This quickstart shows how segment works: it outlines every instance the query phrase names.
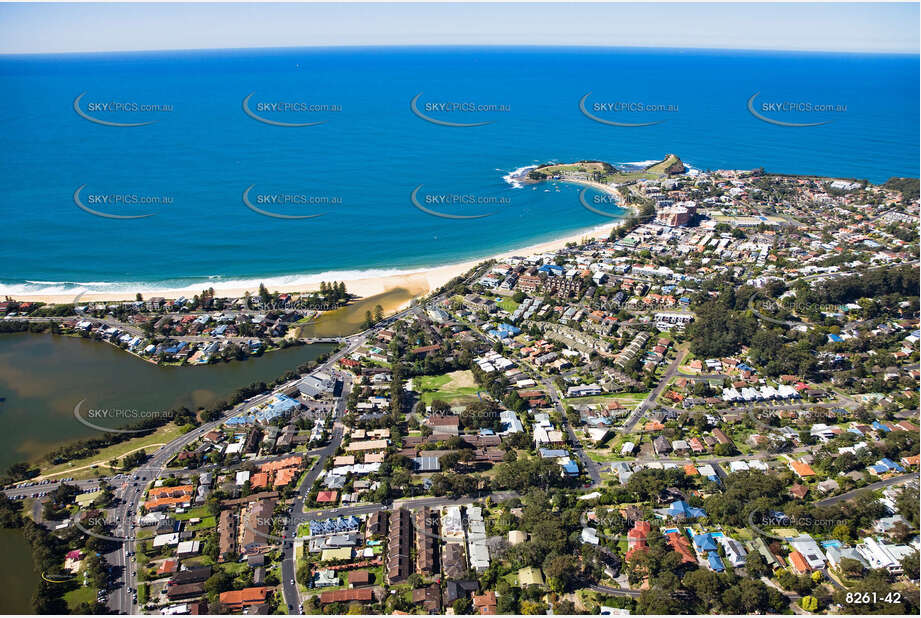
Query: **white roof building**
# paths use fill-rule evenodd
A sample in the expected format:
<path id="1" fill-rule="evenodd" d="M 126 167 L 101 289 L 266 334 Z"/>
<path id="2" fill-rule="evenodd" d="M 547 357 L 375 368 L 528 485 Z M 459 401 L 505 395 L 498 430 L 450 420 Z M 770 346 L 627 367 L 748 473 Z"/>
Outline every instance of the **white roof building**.
<path id="1" fill-rule="evenodd" d="M 810 536 L 805 534 L 791 540 L 790 545 L 797 551 L 802 554 L 810 568 L 814 570 L 819 570 L 825 567 L 825 556 L 816 541 Z"/>
<path id="2" fill-rule="evenodd" d="M 161 547 L 167 545 L 179 545 L 179 533 L 171 533 L 169 534 L 164 534 L 156 535 L 153 541 L 153 548 Z"/>
<path id="3" fill-rule="evenodd" d="M 856 545 L 856 549 L 865 559 L 872 569 L 886 569 L 889 573 L 898 574 L 903 571 L 900 561 L 906 556 L 912 554 L 915 550 L 909 546 L 901 545 L 890 545 L 871 537 L 866 537 L 861 544 Z"/>

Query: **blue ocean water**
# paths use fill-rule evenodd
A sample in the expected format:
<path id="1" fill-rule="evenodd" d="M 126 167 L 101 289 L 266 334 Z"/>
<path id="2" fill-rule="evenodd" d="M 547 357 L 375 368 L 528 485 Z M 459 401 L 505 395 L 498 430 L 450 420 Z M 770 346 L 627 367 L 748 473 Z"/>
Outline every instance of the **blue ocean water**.
<path id="1" fill-rule="evenodd" d="M 0 294 L 175 287 L 231 287 L 242 281 L 296 282 L 308 278 L 349 279 L 361 271 L 389 271 L 460 262 L 610 222 L 580 206 L 577 186 L 561 184 L 518 187 L 504 179 L 511 171 L 542 162 L 598 159 L 619 163 L 655 160 L 673 152 L 697 169 L 765 167 L 768 171 L 863 178 L 879 183 L 893 176 L 918 176 L 919 141 L 917 56 L 673 50 L 501 48 L 348 48 L 0 57 L 0 137 L 3 227 L 0 231 Z M 113 204 L 99 202 L 106 195 L 167 197 L 158 204 Z M 419 200 L 426 208 L 455 215 L 492 214 L 478 219 L 445 219 L 420 211 L 409 196 L 420 185 Z M 587 93 L 586 108 L 600 118 L 630 123 L 661 122 L 652 126 L 622 127 L 595 122 L 579 111 L 579 102 Z M 315 126 L 285 127 L 262 123 L 244 114 L 242 102 L 250 93 L 249 107 L 258 116 L 276 122 L 324 122 Z M 833 111 L 789 111 L 770 107 L 773 101 L 830 105 Z M 755 109 L 767 117 L 822 126 L 784 127 L 758 120 L 746 106 L 756 92 Z M 146 126 L 116 127 L 93 123 L 74 112 L 74 100 L 83 93 L 77 106 L 89 116 L 111 122 L 155 122 Z M 261 210 L 288 215 L 323 214 L 312 219 L 280 219 L 253 212 L 241 198 L 250 186 L 250 203 Z M 80 186 L 79 203 L 106 214 L 155 216 L 126 220 L 96 217 L 78 207 L 73 196 Z M 409 106 L 418 94 L 417 110 L 438 121 L 490 124 L 471 127 L 444 126 L 420 119 Z M 107 111 L 101 103 L 166 106 L 159 110 Z M 445 111 L 438 103 L 487 105 L 486 111 Z M 294 109 L 273 112 L 267 103 L 294 103 Z M 320 111 L 300 111 L 301 104 L 325 105 Z M 657 106 L 653 111 L 637 111 L 637 104 Z M 612 112 L 607 104 L 631 103 Z"/>

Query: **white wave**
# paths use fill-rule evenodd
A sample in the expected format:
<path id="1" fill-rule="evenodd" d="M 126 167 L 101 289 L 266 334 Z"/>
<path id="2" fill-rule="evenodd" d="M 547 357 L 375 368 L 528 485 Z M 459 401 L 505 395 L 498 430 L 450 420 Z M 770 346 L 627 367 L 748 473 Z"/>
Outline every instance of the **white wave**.
<path id="1" fill-rule="evenodd" d="M 85 294 L 126 292 L 132 295 L 137 292 L 147 293 L 167 290 L 186 295 L 196 294 L 207 288 L 218 290 L 239 289 L 243 288 L 254 289 L 261 283 L 270 289 L 282 290 L 327 281 L 348 281 L 377 278 L 416 273 L 426 270 L 432 267 L 421 267 L 404 269 L 378 269 L 327 271 L 319 273 L 302 273 L 264 277 L 242 278 L 226 278 L 221 275 L 214 275 L 198 277 L 186 277 L 155 281 L 92 282 L 48 281 L 27 280 L 23 283 L 0 283 L 0 296 L 35 295 L 57 295 L 81 292 Z"/>
<path id="2" fill-rule="evenodd" d="M 522 184 L 520 181 L 532 170 L 537 168 L 537 165 L 531 165 L 518 168 L 508 173 L 507 175 L 503 176 L 503 180 L 514 188 L 522 188 Z"/>

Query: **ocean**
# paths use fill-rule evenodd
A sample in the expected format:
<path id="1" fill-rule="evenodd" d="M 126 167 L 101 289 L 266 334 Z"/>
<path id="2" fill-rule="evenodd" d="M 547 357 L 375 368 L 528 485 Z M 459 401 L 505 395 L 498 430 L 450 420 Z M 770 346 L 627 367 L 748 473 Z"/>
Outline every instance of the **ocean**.
<path id="1" fill-rule="evenodd" d="M 598 159 L 614 163 L 654 162 L 673 152 L 695 170 L 763 167 L 769 171 L 885 181 L 892 176 L 918 176 L 918 60 L 915 56 L 643 49 L 464 48 L 295 49 L 16 56 L 0 56 L 0 138 L 3 222 L 0 238 L 0 294 L 181 288 L 234 287 L 263 280 L 272 287 L 317 280 L 340 280 L 454 263 L 520 247 L 610 222 L 579 204 L 580 187 L 559 183 L 521 186 L 509 176 L 516 170 L 544 162 Z M 769 121 L 824 125 L 782 126 Z M 608 204 L 612 217 L 624 211 Z"/>

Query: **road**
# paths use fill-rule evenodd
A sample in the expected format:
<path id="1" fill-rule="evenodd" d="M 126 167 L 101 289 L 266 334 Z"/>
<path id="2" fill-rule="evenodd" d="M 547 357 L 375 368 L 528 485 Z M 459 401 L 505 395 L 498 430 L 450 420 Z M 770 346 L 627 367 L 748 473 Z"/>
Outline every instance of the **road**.
<path id="1" fill-rule="evenodd" d="M 622 596 L 636 598 L 640 597 L 643 592 L 639 590 L 625 589 L 601 585 L 590 585 L 591 590 L 613 596 Z"/>
<path id="2" fill-rule="evenodd" d="M 590 458 L 584 451 L 581 442 L 570 425 L 563 405 L 555 385 L 549 378 L 541 376 L 541 380 L 547 390 L 554 405 L 561 417 L 564 430 L 567 432 L 568 440 L 574 452 L 582 463 L 582 467 L 585 469 L 591 480 L 591 487 L 595 487 L 601 484 L 602 481 L 599 464 Z"/>
<path id="3" fill-rule="evenodd" d="M 144 465 L 131 473 L 131 478 L 120 488 L 116 488 L 116 497 L 120 499 L 120 505 L 116 512 L 117 523 L 114 535 L 126 539 L 119 547 L 105 556 L 108 562 L 115 567 L 117 588 L 109 599 L 109 608 L 118 613 L 135 613 L 134 592 L 136 588 L 136 576 L 134 567 L 130 564 L 128 552 L 134 552 L 133 530 L 140 499 L 149 481 L 158 477 L 166 469 L 166 464 L 188 444 L 197 440 L 206 433 L 218 427 L 229 418 L 267 401 L 278 393 L 284 392 L 293 387 L 300 378 L 299 376 L 269 392 L 261 394 L 239 404 L 219 419 L 202 425 L 168 443 L 156 451 Z M 350 353 L 365 341 L 367 333 L 349 340 L 349 344 L 333 354 L 314 371 L 327 371 L 343 356 Z M 311 485 L 325 462 L 321 454 L 321 461 L 311 472 L 313 478 L 308 477 L 304 485 Z M 344 409 L 345 399 L 340 397 L 336 411 L 336 418 L 340 417 Z M 342 430 L 341 425 L 333 431 L 333 439 L 341 442 Z M 133 476 L 140 477 L 134 482 Z M 348 392 L 344 386 L 343 393 Z"/>
<path id="4" fill-rule="evenodd" d="M 847 500 L 853 499 L 859 494 L 866 491 L 874 491 L 886 487 L 903 483 L 907 483 L 913 479 L 918 480 L 918 473 L 910 473 L 875 482 L 861 488 L 817 501 L 815 505 L 822 506 L 829 506 Z"/>
<path id="5" fill-rule="evenodd" d="M 622 433 L 630 433 L 643 416 L 647 410 L 655 408 L 657 399 L 677 372 L 679 366 L 680 366 L 689 352 L 686 350 L 679 350 L 675 359 L 671 362 L 657 385 L 627 419 L 621 429 Z"/>

